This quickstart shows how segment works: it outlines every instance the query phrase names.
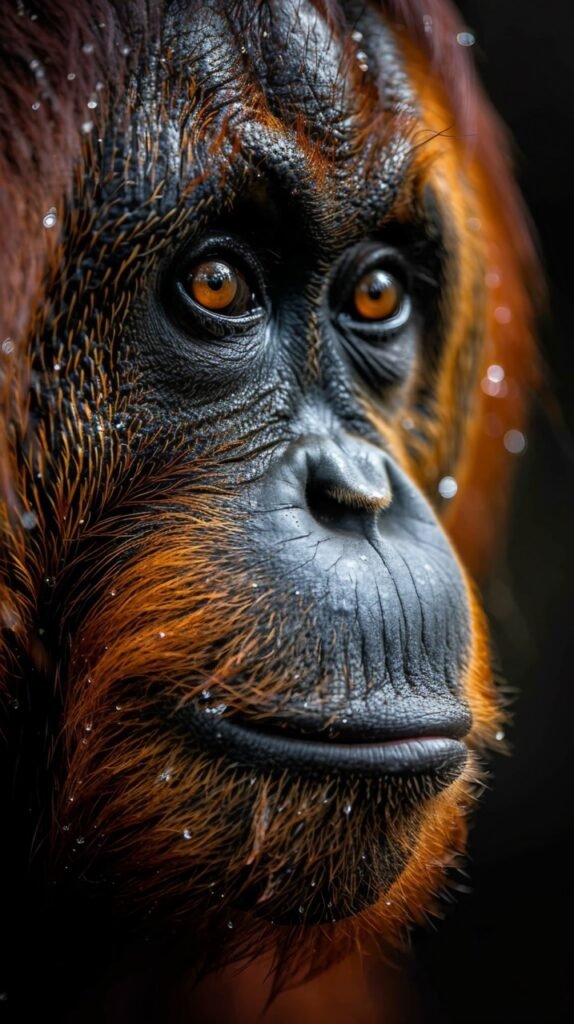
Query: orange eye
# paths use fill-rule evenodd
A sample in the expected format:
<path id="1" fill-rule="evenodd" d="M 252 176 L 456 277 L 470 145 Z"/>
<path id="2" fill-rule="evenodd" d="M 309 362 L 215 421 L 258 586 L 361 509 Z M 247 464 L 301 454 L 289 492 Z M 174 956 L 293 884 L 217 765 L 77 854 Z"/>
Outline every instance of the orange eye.
<path id="1" fill-rule="evenodd" d="M 383 269 L 378 268 L 364 274 L 355 288 L 353 295 L 354 306 L 357 313 L 364 319 L 372 321 L 380 321 L 387 320 L 395 316 L 401 307 L 403 300 L 403 290 L 397 279 Z"/>
<path id="2" fill-rule="evenodd" d="M 203 260 L 194 265 L 188 275 L 186 285 L 187 289 L 197 304 L 210 311 L 221 312 L 237 316 L 247 312 L 250 306 L 251 294 L 244 277 L 235 267 L 221 260 Z"/>

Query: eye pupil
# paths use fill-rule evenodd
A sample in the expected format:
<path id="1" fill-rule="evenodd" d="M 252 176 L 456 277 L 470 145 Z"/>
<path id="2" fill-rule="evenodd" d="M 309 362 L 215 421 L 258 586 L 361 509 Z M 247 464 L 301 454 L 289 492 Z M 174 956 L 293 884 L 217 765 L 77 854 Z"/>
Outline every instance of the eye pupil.
<path id="1" fill-rule="evenodd" d="M 402 289 L 398 281 L 389 273 L 381 268 L 377 268 L 363 275 L 355 288 L 353 297 L 355 310 L 363 319 L 372 320 L 382 320 L 389 319 L 397 313 L 401 305 L 402 299 Z"/>
<path id="2" fill-rule="evenodd" d="M 235 300 L 240 289 L 241 280 L 238 271 L 229 264 L 220 260 L 207 260 L 196 264 L 191 270 L 188 277 L 188 289 L 195 301 L 200 305 L 209 310 L 216 311 L 226 310 Z"/>

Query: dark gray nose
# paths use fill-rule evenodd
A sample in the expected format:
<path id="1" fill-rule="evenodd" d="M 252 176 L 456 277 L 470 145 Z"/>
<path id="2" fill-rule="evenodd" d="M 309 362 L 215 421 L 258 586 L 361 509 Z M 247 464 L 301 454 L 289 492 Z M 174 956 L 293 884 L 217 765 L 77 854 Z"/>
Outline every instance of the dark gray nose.
<path id="1" fill-rule="evenodd" d="M 391 503 L 392 493 L 386 469 L 384 453 L 367 442 L 347 436 L 342 441 L 319 435 L 306 436 L 291 444 L 282 458 L 275 478 L 277 490 L 276 497 L 281 500 L 282 481 L 292 493 L 297 491 L 297 504 L 305 507 L 317 523 L 330 530 L 364 535 Z"/>

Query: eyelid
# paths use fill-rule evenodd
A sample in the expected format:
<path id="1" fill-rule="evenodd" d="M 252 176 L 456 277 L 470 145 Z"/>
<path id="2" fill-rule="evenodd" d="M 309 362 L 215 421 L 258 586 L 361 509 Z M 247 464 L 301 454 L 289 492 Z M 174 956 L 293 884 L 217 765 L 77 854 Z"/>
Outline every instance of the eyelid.
<path id="1" fill-rule="evenodd" d="M 353 248 L 344 254 L 336 274 L 334 283 L 336 292 L 339 296 L 339 305 L 347 301 L 349 293 L 355 288 L 359 280 L 367 273 L 379 267 L 397 278 L 405 290 L 409 289 L 411 276 L 408 265 L 401 253 L 397 249 L 373 242 L 366 250 L 364 244 Z"/>
<path id="2" fill-rule="evenodd" d="M 224 261 L 236 266 L 250 284 L 254 285 L 253 291 L 262 297 L 266 297 L 266 284 L 262 266 L 255 252 L 240 238 L 230 232 L 213 233 L 195 243 L 185 254 L 181 262 L 185 269 L 189 269 L 197 262 L 211 259 Z"/>
<path id="3" fill-rule="evenodd" d="M 218 325 L 226 324 L 229 329 L 253 326 L 261 321 L 266 311 L 264 306 L 259 305 L 244 314 L 236 315 L 228 315 L 220 311 L 213 311 L 201 305 L 190 296 L 179 279 L 175 287 L 181 305 L 198 320 L 202 321 L 207 325 L 211 324 Z"/>

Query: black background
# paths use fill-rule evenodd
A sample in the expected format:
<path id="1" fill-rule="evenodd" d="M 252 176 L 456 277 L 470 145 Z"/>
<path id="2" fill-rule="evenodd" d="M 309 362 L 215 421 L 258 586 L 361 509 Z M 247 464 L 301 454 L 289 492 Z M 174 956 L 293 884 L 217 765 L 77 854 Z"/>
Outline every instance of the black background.
<path id="1" fill-rule="evenodd" d="M 493 759 L 490 791 L 483 797 L 472 832 L 468 865 L 470 893 L 459 896 L 435 931 L 415 936 L 417 1002 L 424 1021 L 451 1024 L 540 1022 L 555 1024 L 574 1019 L 572 918 L 574 861 L 569 834 L 573 824 L 574 762 L 574 337 L 573 261 L 574 215 L 574 4 L 572 0 L 461 0 L 458 6 L 477 39 L 475 54 L 484 85 L 514 137 L 518 175 L 538 236 L 550 291 L 549 312 L 541 324 L 541 345 L 548 381 L 560 411 L 539 397 L 533 404 L 527 450 L 520 462 L 506 547 L 486 601 L 506 678 L 519 691 L 513 710 L 512 757 Z"/>

